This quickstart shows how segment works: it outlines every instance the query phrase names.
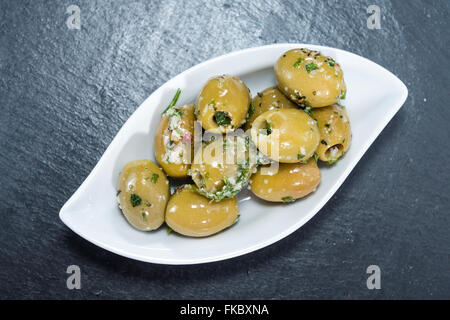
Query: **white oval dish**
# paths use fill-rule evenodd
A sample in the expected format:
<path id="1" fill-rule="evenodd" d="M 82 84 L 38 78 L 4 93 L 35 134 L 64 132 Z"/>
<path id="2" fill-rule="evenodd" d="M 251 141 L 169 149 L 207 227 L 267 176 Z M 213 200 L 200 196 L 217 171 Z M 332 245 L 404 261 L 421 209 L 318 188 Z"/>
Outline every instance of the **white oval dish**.
<path id="1" fill-rule="evenodd" d="M 404 103 L 408 94 L 406 86 L 390 72 L 373 62 L 352 53 L 333 48 L 302 44 L 276 44 L 242 50 L 214 58 L 191 68 L 171 79 L 149 96 L 125 123 L 88 177 L 60 210 L 60 219 L 72 230 L 90 242 L 117 254 L 142 261 L 163 264 L 194 264 L 222 260 L 245 254 L 267 246 L 285 237 L 302 226 L 321 209 L 341 185 L 371 144 Z M 140 159 L 153 159 L 153 137 L 162 112 L 172 98 L 178 87 L 183 91 L 178 104 L 192 103 L 203 85 L 210 77 L 222 74 L 238 75 L 248 86 L 253 94 L 275 84 L 272 66 L 283 52 L 300 46 L 320 51 L 324 54 L 332 57 L 341 64 L 348 90 L 347 98 L 343 103 L 347 109 L 352 126 L 353 138 L 349 151 L 336 165 L 322 169 L 322 180 L 316 192 L 304 199 L 288 205 L 267 203 L 259 200 L 246 189 L 238 195 L 240 216 L 239 222 L 231 228 L 211 237 L 197 239 L 167 233 L 164 227 L 154 232 L 141 232 L 134 229 L 123 217 L 118 207 L 116 197 L 116 182 L 122 167 L 129 161 Z"/>

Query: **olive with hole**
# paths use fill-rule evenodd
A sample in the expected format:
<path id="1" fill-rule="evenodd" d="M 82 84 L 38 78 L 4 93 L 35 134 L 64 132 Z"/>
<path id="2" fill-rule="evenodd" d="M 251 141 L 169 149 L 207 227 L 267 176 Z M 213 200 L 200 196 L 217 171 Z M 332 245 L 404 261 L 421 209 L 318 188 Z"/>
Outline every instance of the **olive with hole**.
<path id="1" fill-rule="evenodd" d="M 191 168 L 191 176 L 199 191 L 203 195 L 216 201 L 221 201 L 222 199 L 234 197 L 244 186 L 247 182 L 251 174 L 255 171 L 257 159 L 256 154 L 256 149 L 248 137 L 240 136 L 233 136 L 223 137 L 220 135 L 210 142 L 204 143 L 202 147 L 197 150 Z"/>
<path id="2" fill-rule="evenodd" d="M 194 106 L 190 104 L 181 106 L 174 106 L 165 111 L 161 119 L 157 128 L 154 140 L 154 147 L 156 160 L 164 170 L 168 176 L 176 178 L 187 178 L 193 154 L 194 114 Z"/>
<path id="3" fill-rule="evenodd" d="M 311 157 L 319 144 L 320 138 L 319 130 L 315 121 L 306 112 L 296 109 L 275 109 L 264 113 L 255 119 L 252 125 L 251 134 L 252 139 L 260 151 L 271 159 L 278 162 L 285 163 L 293 163 L 305 161 Z"/>
<path id="4" fill-rule="evenodd" d="M 138 160 L 127 163 L 120 174 L 117 186 L 117 199 L 122 212 L 130 224 L 137 229 L 144 231 L 154 230 L 161 226 L 164 221 L 165 209 L 170 196 L 169 189 L 169 183 L 163 171 L 153 162 L 149 160 Z"/>
<path id="5" fill-rule="evenodd" d="M 244 127 L 245 131 L 246 130 L 250 129 L 253 122 L 257 117 L 263 113 L 274 109 L 291 108 L 297 108 L 297 106 L 288 99 L 278 88 L 274 87 L 270 87 L 260 92 L 254 97 L 250 106 L 248 117 Z"/>
<path id="6" fill-rule="evenodd" d="M 186 236 L 195 237 L 204 237 L 212 235 L 221 231 L 226 228 L 230 227 L 236 220 L 238 216 L 238 207 L 236 198 L 225 199 L 220 202 L 214 202 L 196 192 L 194 185 L 186 185 L 177 189 L 170 199 L 167 206 L 165 220 L 168 226 L 176 232 Z"/>
<path id="7" fill-rule="evenodd" d="M 349 148 L 352 136 L 349 118 L 344 107 L 337 105 L 333 105 L 325 108 L 315 109 L 312 112 L 312 116 L 317 122 L 320 131 L 321 141 L 316 151 L 316 153 L 321 161 L 323 161 L 332 164 L 339 160 L 348 149 Z"/>
<path id="8" fill-rule="evenodd" d="M 344 81 L 343 71 L 338 63 L 330 57 L 324 56 L 320 52 L 303 48 L 290 50 L 284 53 L 277 61 L 274 66 L 274 70 L 278 88 L 289 98 L 294 102 L 301 106 L 309 106 L 313 108 L 318 108 L 328 106 L 338 102 L 341 99 L 345 99 L 346 91 L 346 85 Z"/>
<path id="9" fill-rule="evenodd" d="M 283 202 L 287 203 L 302 198 L 315 191 L 321 180 L 321 174 L 315 159 L 311 158 L 305 163 L 294 163 L 290 164 L 284 163 L 280 163 L 278 167 L 265 166 L 261 166 L 255 174 L 250 178 L 250 188 L 253 194 L 264 200 L 272 202 Z"/>
<path id="10" fill-rule="evenodd" d="M 247 86 L 237 77 L 226 75 L 222 75 L 210 79 L 204 86 L 196 99 L 195 112 L 197 120 L 201 122 L 203 128 L 208 131 L 215 133 L 226 133 L 231 132 L 243 125 L 247 116 L 251 99 L 250 92 Z"/>

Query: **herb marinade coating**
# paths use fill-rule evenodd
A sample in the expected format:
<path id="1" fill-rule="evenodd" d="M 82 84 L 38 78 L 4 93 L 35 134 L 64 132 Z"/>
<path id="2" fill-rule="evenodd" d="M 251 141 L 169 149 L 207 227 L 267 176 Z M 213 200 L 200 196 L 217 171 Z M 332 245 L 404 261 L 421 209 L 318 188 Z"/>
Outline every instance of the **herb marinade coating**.
<path id="1" fill-rule="evenodd" d="M 274 66 L 274 71 L 279 90 L 283 92 L 287 97 L 300 106 L 305 107 L 317 108 L 324 107 L 337 103 L 340 99 L 344 99 L 346 94 L 346 86 L 344 81 L 343 72 L 339 64 L 331 58 L 324 56 L 318 51 L 311 50 L 302 48 L 290 50 L 284 53 L 277 61 Z"/>
<path id="2" fill-rule="evenodd" d="M 215 133 L 226 133 L 233 132 L 244 124 L 247 116 L 251 101 L 250 91 L 243 81 L 237 77 L 226 75 L 222 75 L 210 79 L 203 87 L 196 100 L 195 113 L 197 119 L 205 130 Z"/>
<path id="3" fill-rule="evenodd" d="M 129 162 L 125 165 L 119 177 L 117 188 L 117 199 L 121 210 L 125 217 L 132 226 L 139 230 L 144 231 L 154 230 L 161 226 L 164 221 L 165 209 L 170 196 L 169 187 L 169 183 L 164 172 L 151 160 L 138 160 Z"/>

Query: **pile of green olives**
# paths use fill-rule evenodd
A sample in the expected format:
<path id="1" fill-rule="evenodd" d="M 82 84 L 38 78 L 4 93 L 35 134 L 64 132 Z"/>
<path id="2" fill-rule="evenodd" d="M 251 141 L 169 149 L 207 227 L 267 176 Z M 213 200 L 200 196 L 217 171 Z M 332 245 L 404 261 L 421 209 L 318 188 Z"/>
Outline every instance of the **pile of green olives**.
<path id="1" fill-rule="evenodd" d="M 349 148 L 352 137 L 349 118 L 345 108 L 339 102 L 345 98 L 347 90 L 341 66 L 333 59 L 313 50 L 298 48 L 283 53 L 274 65 L 276 85 L 260 91 L 252 98 L 250 90 L 244 82 L 236 76 L 220 75 L 207 80 L 193 104 L 177 105 L 181 90 L 177 91 L 172 101 L 163 113 L 154 137 L 154 151 L 157 164 L 151 160 L 140 160 L 127 163 L 120 174 L 117 186 L 119 206 L 128 222 L 138 230 L 148 231 L 157 229 L 165 222 L 169 230 L 188 237 L 203 237 L 210 236 L 230 227 L 237 222 L 240 215 L 236 195 L 246 186 L 257 198 L 270 202 L 290 203 L 307 196 L 318 188 L 322 176 L 319 163 L 332 165 L 342 158 Z M 183 183 L 170 194 L 170 183 Z"/>

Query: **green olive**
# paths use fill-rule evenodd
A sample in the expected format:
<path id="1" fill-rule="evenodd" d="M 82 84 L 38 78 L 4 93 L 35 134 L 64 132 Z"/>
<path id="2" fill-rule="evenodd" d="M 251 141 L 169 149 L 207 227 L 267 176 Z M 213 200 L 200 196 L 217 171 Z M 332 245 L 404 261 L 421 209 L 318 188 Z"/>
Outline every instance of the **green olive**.
<path id="1" fill-rule="evenodd" d="M 294 49 L 284 53 L 277 61 L 274 66 L 274 71 L 279 89 L 294 102 L 302 106 L 309 106 L 316 108 L 328 106 L 337 102 L 341 99 L 345 99 L 346 87 L 343 76 L 343 72 L 339 64 L 329 57 L 323 56 L 320 52 L 307 49 Z"/>
<path id="2" fill-rule="evenodd" d="M 157 128 L 154 140 L 155 157 L 160 166 L 164 169 L 168 176 L 176 178 L 183 178 L 188 176 L 193 153 L 194 115 L 194 105 L 174 106 L 165 112 Z"/>
<path id="3" fill-rule="evenodd" d="M 343 107 L 337 105 L 333 105 L 325 108 L 315 109 L 312 112 L 313 119 L 316 119 L 320 132 L 321 138 L 321 142 L 317 148 L 316 153 L 321 161 L 327 162 L 331 164 L 337 161 L 348 149 L 352 138 L 349 118 L 346 111 Z"/>
<path id="4" fill-rule="evenodd" d="M 246 130 L 250 129 L 253 122 L 258 116 L 267 111 L 275 109 L 288 108 L 297 108 L 297 106 L 290 101 L 282 92 L 275 87 L 270 87 L 259 93 L 253 98 L 252 104 L 250 107 L 248 118 L 245 124 L 244 129 Z"/>
<path id="5" fill-rule="evenodd" d="M 282 163 L 293 163 L 305 161 L 313 155 L 320 141 L 320 134 L 316 123 L 310 116 L 303 111 L 296 109 L 275 109 L 262 114 L 254 120 L 251 131 L 251 136 L 253 141 L 261 152 L 273 160 Z"/>
<path id="6" fill-rule="evenodd" d="M 166 222 L 169 227 L 176 232 L 187 236 L 196 237 L 204 237 L 217 233 L 230 226 L 236 221 L 238 214 L 238 207 L 236 198 L 226 199 L 220 202 L 211 201 L 195 191 L 195 186 L 191 185 L 185 185 L 177 190 L 171 197 L 167 206 L 166 213 Z"/>
<path id="7" fill-rule="evenodd" d="M 224 137 L 220 136 L 210 143 L 204 143 L 202 147 L 197 150 L 191 169 L 191 175 L 193 180 L 197 186 L 200 193 L 205 196 L 216 201 L 220 201 L 225 198 L 232 198 L 242 189 L 255 169 L 256 165 L 255 157 L 250 156 L 251 151 L 250 142 L 241 136 Z"/>
<path id="8" fill-rule="evenodd" d="M 163 171 L 153 162 L 149 160 L 138 160 L 127 163 L 120 174 L 117 187 L 118 193 L 117 197 L 120 209 L 130 224 L 137 229 L 144 231 L 156 230 L 164 221 L 165 210 L 169 196 L 169 183 Z"/>
<path id="9" fill-rule="evenodd" d="M 196 100 L 196 109 L 195 113 L 198 121 L 201 122 L 203 128 L 208 131 L 215 133 L 224 133 L 231 132 L 240 127 L 245 122 L 251 100 L 250 92 L 246 85 L 238 78 L 233 76 L 224 75 L 211 78 L 202 89 Z"/>
<path id="10" fill-rule="evenodd" d="M 280 163 L 277 171 L 265 166 L 260 167 L 256 173 L 250 178 L 250 189 L 256 196 L 264 200 L 272 202 L 290 202 L 303 197 L 315 191 L 321 180 L 321 174 L 315 160 L 312 158 L 305 163 L 298 163 L 286 164 Z M 267 170 L 267 172 L 262 171 Z"/>

